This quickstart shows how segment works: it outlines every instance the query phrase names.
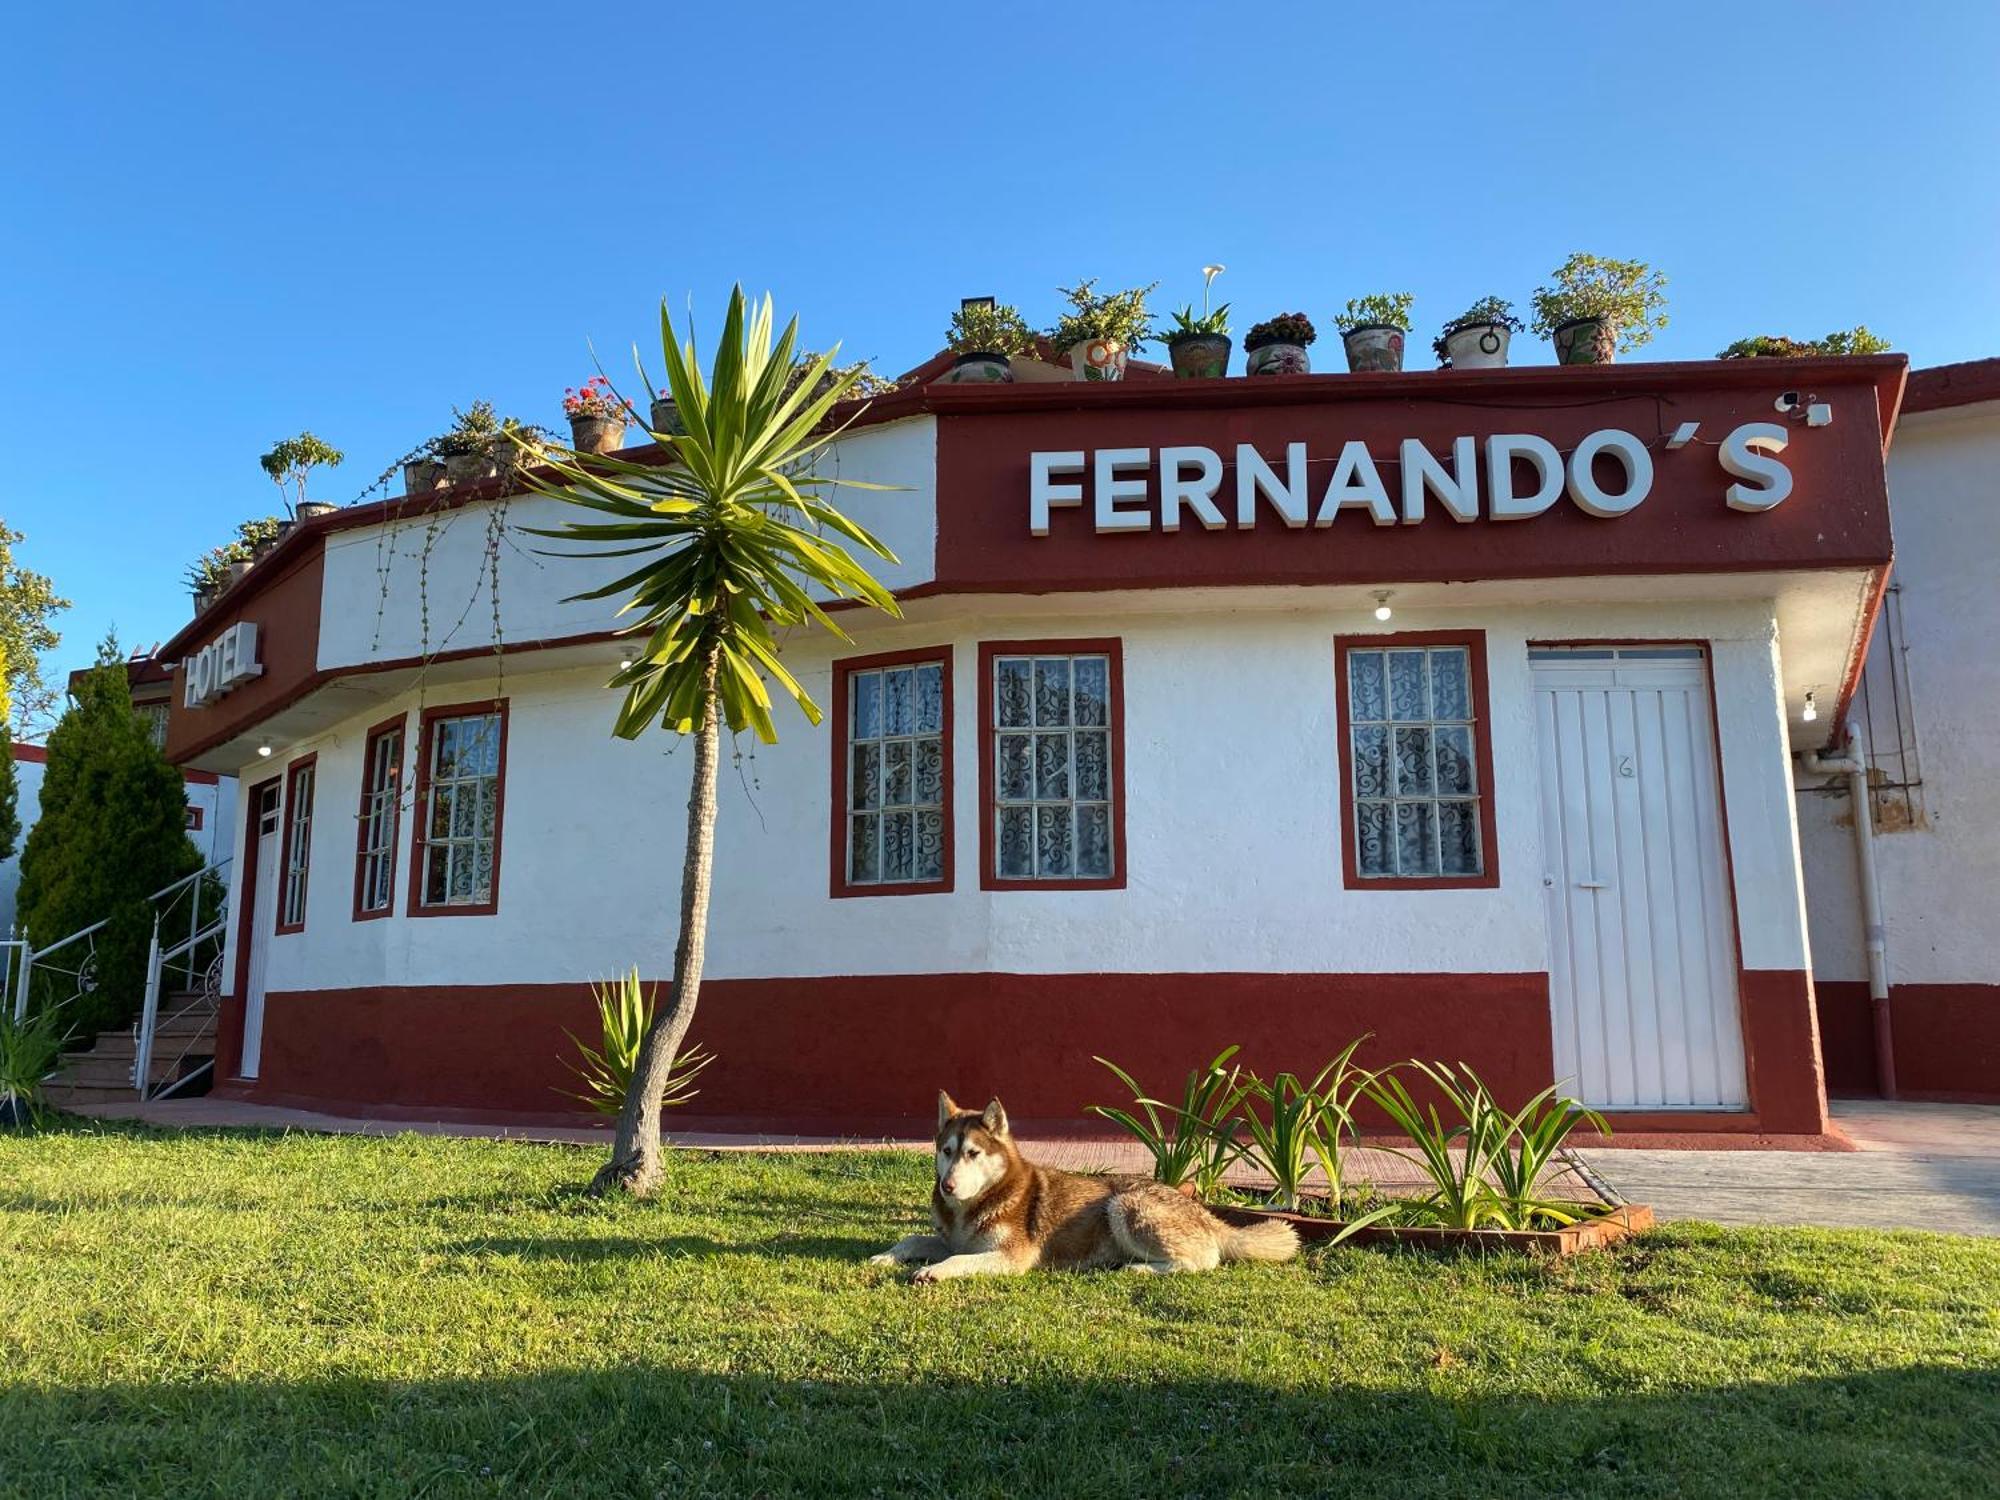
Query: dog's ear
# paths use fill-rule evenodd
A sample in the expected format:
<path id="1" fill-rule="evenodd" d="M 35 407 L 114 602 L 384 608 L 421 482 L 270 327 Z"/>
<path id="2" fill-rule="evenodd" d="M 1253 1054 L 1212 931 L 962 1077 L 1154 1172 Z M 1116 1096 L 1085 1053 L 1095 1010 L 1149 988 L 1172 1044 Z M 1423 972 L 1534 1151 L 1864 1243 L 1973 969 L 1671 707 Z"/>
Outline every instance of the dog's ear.
<path id="1" fill-rule="evenodd" d="M 985 1130 L 997 1136 L 1007 1136 L 1009 1132 L 1009 1124 L 1006 1111 L 997 1097 L 988 1102 L 980 1120 Z"/>
<path id="2" fill-rule="evenodd" d="M 953 1116 L 960 1112 L 958 1107 L 947 1091 L 940 1090 L 938 1098 L 938 1129 L 940 1133 Z"/>

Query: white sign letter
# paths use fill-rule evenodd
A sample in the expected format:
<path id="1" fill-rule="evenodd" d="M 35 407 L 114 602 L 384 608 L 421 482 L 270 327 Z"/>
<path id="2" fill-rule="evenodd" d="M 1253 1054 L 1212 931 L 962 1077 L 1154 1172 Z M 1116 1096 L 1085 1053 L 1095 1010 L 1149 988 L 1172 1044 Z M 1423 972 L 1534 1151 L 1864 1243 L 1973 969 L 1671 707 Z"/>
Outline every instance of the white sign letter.
<path id="1" fill-rule="evenodd" d="M 1033 536 L 1046 536 L 1049 532 L 1049 510 L 1053 505 L 1080 506 L 1082 499 L 1081 484 L 1055 482 L 1053 476 L 1060 474 L 1080 474 L 1084 467 L 1084 454 L 1079 451 L 1033 452 L 1030 459 L 1030 529 Z"/>
<path id="2" fill-rule="evenodd" d="M 1213 501 L 1223 473 L 1221 458 L 1213 449 L 1194 446 L 1172 446 L 1159 449 L 1160 524 L 1163 531 L 1176 532 L 1180 527 L 1180 512 L 1183 505 L 1191 509 L 1203 527 L 1212 530 L 1226 527 L 1226 518 Z M 1191 477 L 1184 472 L 1191 464 L 1196 471 Z"/>
<path id="3" fill-rule="evenodd" d="M 1448 513 L 1458 522 L 1473 522 L 1479 520 L 1479 479 L 1475 439 L 1467 435 L 1453 439 L 1453 468 L 1449 472 L 1419 439 L 1404 439 L 1400 447 L 1403 523 L 1416 524 L 1424 520 L 1426 492 L 1435 495 Z"/>
<path id="4" fill-rule="evenodd" d="M 1532 434 L 1496 434 L 1488 439 L 1487 455 L 1488 465 L 1489 515 L 1494 521 L 1530 518 L 1546 511 L 1563 491 L 1564 473 L 1561 455 L 1550 441 Z M 1526 459 L 1537 473 L 1537 488 L 1531 495 L 1519 496 L 1513 490 L 1512 460 L 1517 456 Z"/>
<path id="5" fill-rule="evenodd" d="M 1122 510 L 1117 507 L 1121 500 L 1144 499 L 1147 487 L 1145 477 L 1119 479 L 1116 472 L 1122 468 L 1145 467 L 1151 462 L 1152 452 L 1147 448 L 1119 448 L 1096 450 L 1094 470 L 1094 528 L 1100 533 L 1151 530 L 1151 513 L 1144 509 Z"/>
<path id="6" fill-rule="evenodd" d="M 1316 527 L 1328 527 L 1342 508 L 1351 505 L 1367 508 L 1375 525 L 1395 525 L 1397 517 L 1366 444 L 1360 440 L 1350 440 L 1345 443 L 1315 518 Z"/>
<path id="7" fill-rule="evenodd" d="M 1787 466 L 1773 456 L 1784 451 L 1788 442 L 1787 430 L 1775 423 L 1752 423 L 1737 427 L 1724 440 L 1718 453 L 1724 470 L 1738 478 L 1764 481 L 1759 488 L 1733 483 L 1724 491 L 1727 506 L 1740 511 L 1759 512 L 1769 510 L 1784 500 L 1792 490 L 1792 477 Z"/>
<path id="8" fill-rule="evenodd" d="M 1607 518 L 1620 516 L 1632 510 L 1648 496 L 1653 478 L 1653 464 L 1646 446 L 1635 436 L 1619 429 L 1604 429 L 1589 434 L 1572 453 L 1569 464 L 1567 492 L 1572 501 L 1589 515 Z M 1609 494 L 1597 485 L 1592 470 L 1594 458 L 1602 451 L 1615 455 L 1625 468 L 1626 482 L 1620 494 Z"/>
<path id="9" fill-rule="evenodd" d="M 1282 485 L 1271 466 L 1251 443 L 1237 446 L 1237 526 L 1247 529 L 1255 526 L 1256 500 L 1260 491 L 1277 511 L 1288 528 L 1303 528 L 1307 523 L 1308 512 L 1306 443 L 1296 442 L 1287 445 L 1287 476 Z"/>

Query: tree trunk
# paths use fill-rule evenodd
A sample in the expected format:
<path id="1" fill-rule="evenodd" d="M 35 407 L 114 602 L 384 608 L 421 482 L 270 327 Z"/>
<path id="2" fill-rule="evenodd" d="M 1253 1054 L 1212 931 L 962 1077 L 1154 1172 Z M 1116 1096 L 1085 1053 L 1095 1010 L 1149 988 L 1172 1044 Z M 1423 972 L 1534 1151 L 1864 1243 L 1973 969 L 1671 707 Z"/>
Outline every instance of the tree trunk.
<path id="1" fill-rule="evenodd" d="M 717 677 L 720 663 L 719 648 L 710 646 L 704 670 L 703 719 L 696 734 L 693 778 L 689 795 L 679 931 L 670 1005 L 655 1016 L 644 1039 L 635 1072 L 619 1119 L 612 1156 L 597 1173 L 590 1189 L 597 1195 L 620 1191 L 639 1197 L 651 1197 L 665 1176 L 661 1138 L 662 1098 L 695 1011 L 702 976 L 711 889 L 720 735 Z"/>

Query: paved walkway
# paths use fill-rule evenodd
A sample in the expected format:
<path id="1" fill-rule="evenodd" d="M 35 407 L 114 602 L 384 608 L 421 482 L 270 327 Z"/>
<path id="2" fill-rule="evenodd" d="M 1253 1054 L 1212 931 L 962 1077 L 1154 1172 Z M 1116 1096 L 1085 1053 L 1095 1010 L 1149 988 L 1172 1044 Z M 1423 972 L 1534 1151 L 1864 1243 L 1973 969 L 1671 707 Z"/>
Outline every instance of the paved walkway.
<path id="1" fill-rule="evenodd" d="M 1590 1149 L 1578 1154 L 1627 1201 L 1649 1203 L 1661 1219 L 1699 1219 L 1734 1225 L 1804 1225 L 1882 1229 L 1911 1228 L 2000 1237 L 2000 1106 L 1834 1101 L 1833 1118 L 1858 1149 L 1852 1152 L 1823 1154 L 1738 1150 Z"/>

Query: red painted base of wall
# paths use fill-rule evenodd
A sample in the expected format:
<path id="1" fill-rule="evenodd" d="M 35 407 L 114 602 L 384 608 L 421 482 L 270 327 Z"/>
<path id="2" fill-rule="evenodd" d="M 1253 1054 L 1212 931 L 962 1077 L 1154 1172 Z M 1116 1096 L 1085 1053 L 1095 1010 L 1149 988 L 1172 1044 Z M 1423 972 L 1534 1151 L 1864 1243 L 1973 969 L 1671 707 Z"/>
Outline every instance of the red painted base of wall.
<path id="1" fill-rule="evenodd" d="M 1538 975 L 1043 975 L 971 974 L 710 981 L 691 1034 L 718 1056 L 685 1119 L 738 1121 L 746 1128 L 866 1132 L 927 1128 L 939 1087 L 968 1102 L 1000 1095 L 1018 1120 L 1085 1122 L 1088 1103 L 1124 1101 L 1095 1056 L 1110 1057 L 1152 1087 L 1176 1090 L 1188 1070 L 1235 1042 L 1247 1068 L 1310 1073 L 1353 1037 L 1372 1032 L 1356 1060 L 1377 1066 L 1411 1056 L 1470 1062 L 1504 1100 L 1520 1100 L 1553 1078 L 1546 976 Z M 571 1034 L 593 1038 L 597 1024 L 587 985 L 578 984 L 277 992 L 267 998 L 261 1076 L 241 1097 L 346 1112 L 554 1121 L 569 1109 Z M 1825 1126 L 1809 990 L 1804 975 L 1745 974 L 1743 996 L 1754 1111 L 1736 1115 L 1631 1114 L 1614 1123 L 1627 1131 L 1821 1135 Z M 241 1008 L 229 1001 L 223 1017 L 222 1078 L 233 1074 Z"/>
<path id="2" fill-rule="evenodd" d="M 1890 999 L 1898 1094 L 1905 1099 L 2000 1103 L 2000 984 L 1894 985 Z M 1875 1043 L 1867 984 L 1859 981 L 1822 981 L 1815 985 L 1828 1089 L 1838 1095 L 1871 1097 L 1877 1094 Z"/>

